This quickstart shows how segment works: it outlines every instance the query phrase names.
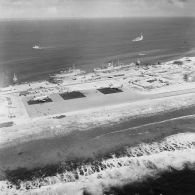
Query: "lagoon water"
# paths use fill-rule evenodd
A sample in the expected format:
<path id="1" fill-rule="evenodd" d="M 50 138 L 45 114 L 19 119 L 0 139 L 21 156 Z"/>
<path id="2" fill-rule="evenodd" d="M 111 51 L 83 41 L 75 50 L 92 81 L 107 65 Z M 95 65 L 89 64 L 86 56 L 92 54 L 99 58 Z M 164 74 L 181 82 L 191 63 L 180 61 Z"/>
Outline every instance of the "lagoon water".
<path id="1" fill-rule="evenodd" d="M 191 18 L 142 18 L 126 19 L 96 19 L 40 20 L 10 21 L 0 21 L 0 85 L 6 85 L 11 83 L 14 73 L 16 73 L 20 82 L 31 81 L 43 79 L 47 79 L 48 75 L 72 66 L 74 63 L 76 68 L 80 68 L 89 71 L 93 70 L 93 68 L 107 62 L 112 61 L 117 64 L 117 57 L 123 62 L 131 62 L 139 59 L 146 62 L 165 60 L 174 58 L 180 56 L 189 55 L 195 47 L 195 40 L 194 36 L 195 30 L 195 19 Z M 132 42 L 132 39 L 140 35 L 142 32 L 144 36 L 144 40 L 140 42 Z M 31 48 L 35 45 L 39 45 L 43 49 L 38 50 Z M 140 52 L 147 55 L 140 56 Z"/>

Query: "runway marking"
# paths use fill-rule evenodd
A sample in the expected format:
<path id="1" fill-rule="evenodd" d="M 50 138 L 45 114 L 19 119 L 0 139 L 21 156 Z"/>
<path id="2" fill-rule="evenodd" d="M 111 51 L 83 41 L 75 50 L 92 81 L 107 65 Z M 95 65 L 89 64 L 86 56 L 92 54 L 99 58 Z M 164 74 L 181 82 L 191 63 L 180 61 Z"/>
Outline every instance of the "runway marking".
<path id="1" fill-rule="evenodd" d="M 115 131 L 108 133 L 107 133 L 97 136 L 94 138 L 92 139 L 98 139 L 104 136 L 117 133 L 125 132 L 130 130 L 137 129 L 142 127 L 146 127 L 151 125 L 160 124 L 171 121 L 182 119 L 186 118 L 195 117 L 195 113 L 194 115 L 187 115 L 179 117 L 168 119 L 161 121 L 154 122 L 142 125 L 132 127 L 116 131 Z"/>

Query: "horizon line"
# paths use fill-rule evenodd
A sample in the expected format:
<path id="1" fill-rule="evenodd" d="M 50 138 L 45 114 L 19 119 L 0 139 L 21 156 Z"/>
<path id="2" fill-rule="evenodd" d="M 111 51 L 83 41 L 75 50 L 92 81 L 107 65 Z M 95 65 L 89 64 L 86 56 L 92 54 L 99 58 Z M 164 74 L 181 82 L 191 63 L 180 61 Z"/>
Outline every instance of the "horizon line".
<path id="1" fill-rule="evenodd" d="M 22 17 L 14 18 L 0 18 L 0 21 L 16 21 L 33 20 L 31 21 L 36 20 L 65 20 L 76 19 L 74 20 L 83 19 L 128 19 L 143 18 L 147 18 L 145 19 L 150 18 L 195 18 L 195 16 L 119 16 L 115 17 L 32 17 L 20 18 Z"/>

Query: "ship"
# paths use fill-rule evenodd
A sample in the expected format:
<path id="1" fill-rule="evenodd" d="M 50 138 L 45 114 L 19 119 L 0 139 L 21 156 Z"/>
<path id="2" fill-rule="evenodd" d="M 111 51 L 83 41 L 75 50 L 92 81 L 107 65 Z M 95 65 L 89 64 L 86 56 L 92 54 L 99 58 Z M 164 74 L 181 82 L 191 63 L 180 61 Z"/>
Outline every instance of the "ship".
<path id="1" fill-rule="evenodd" d="M 93 71 L 98 73 L 99 72 L 105 72 L 118 70 L 123 68 L 127 68 L 127 67 L 131 66 L 131 64 L 129 65 L 123 65 L 119 64 L 119 61 L 117 66 L 112 65 L 114 64 L 112 63 L 108 63 L 107 67 L 97 68 L 92 69 L 95 70 Z"/>
<path id="2" fill-rule="evenodd" d="M 75 69 L 73 66 L 73 68 L 69 68 L 68 70 L 59 71 L 61 72 L 53 75 L 50 75 L 50 79 L 49 77 L 50 82 L 55 83 L 59 83 L 64 82 L 62 81 L 66 78 L 70 78 L 74 79 L 75 77 L 75 76 L 84 74 L 86 72 L 84 71 L 79 69 Z"/>
<path id="3" fill-rule="evenodd" d="M 142 41 L 143 39 L 144 38 L 142 32 L 141 35 L 132 40 L 134 42 Z"/>
<path id="4" fill-rule="evenodd" d="M 119 66 L 115 66 L 111 63 L 110 62 L 107 66 L 107 67 L 98 68 L 94 68 L 94 72 L 105 72 L 114 70 L 119 69 L 121 68 L 120 64 Z"/>
<path id="5" fill-rule="evenodd" d="M 13 79 L 13 83 L 16 84 L 18 80 L 18 79 L 15 73 L 14 74 Z"/>
<path id="6" fill-rule="evenodd" d="M 66 77 L 77 76 L 77 75 L 85 73 L 86 72 L 79 69 L 74 69 L 70 68 L 70 69 L 64 71 L 60 71 L 60 73 L 58 74 L 56 74 L 50 77 L 58 77 L 58 78 L 62 77 Z"/>
<path id="7" fill-rule="evenodd" d="M 36 49 L 40 49 L 42 48 L 38 45 L 35 45 L 31 48 Z"/>

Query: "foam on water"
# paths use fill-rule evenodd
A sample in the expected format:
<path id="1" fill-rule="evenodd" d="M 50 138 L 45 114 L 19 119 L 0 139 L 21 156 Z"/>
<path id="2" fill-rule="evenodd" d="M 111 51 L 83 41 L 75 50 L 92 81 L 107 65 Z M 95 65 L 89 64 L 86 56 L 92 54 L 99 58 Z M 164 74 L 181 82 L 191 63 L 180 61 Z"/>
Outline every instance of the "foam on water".
<path id="1" fill-rule="evenodd" d="M 15 193 L 16 191 L 22 194 L 47 194 L 48 192 L 51 194 L 68 194 L 83 194 L 84 190 L 93 194 L 103 194 L 103 191 L 113 186 L 120 186 L 137 181 L 141 181 L 148 176 L 155 177 L 159 173 L 164 171 L 171 170 L 170 167 L 180 170 L 183 169 L 186 164 L 191 164 L 195 163 L 195 133 L 182 133 L 170 136 L 159 142 L 155 142 L 148 144 L 143 144 L 133 147 L 127 147 L 123 153 L 123 154 L 117 157 L 114 153 L 111 158 L 98 160 L 95 160 L 89 163 L 82 164 L 69 170 L 64 170 L 64 172 L 55 176 L 39 179 L 35 179 L 32 181 L 24 181 L 20 183 L 20 189 L 18 190 L 14 187 L 8 187 L 12 184 L 8 182 L 1 182 L 1 186 L 0 190 L 3 192 Z M 40 188 L 37 186 L 43 186 Z M 27 191 L 26 189 L 32 189 Z"/>

